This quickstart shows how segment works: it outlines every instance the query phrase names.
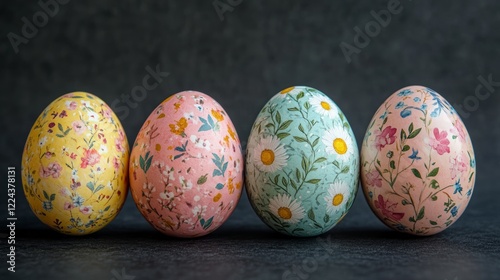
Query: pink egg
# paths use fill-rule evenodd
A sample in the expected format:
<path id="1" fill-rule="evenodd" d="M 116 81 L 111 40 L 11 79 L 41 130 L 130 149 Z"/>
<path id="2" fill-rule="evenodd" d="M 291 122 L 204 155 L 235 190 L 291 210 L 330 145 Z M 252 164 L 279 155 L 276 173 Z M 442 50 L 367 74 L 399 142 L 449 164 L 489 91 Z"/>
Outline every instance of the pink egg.
<path id="1" fill-rule="evenodd" d="M 131 193 L 140 212 L 154 228 L 167 235 L 179 237 L 196 237 L 208 234 L 224 223 L 233 211 L 240 198 L 243 182 L 243 157 L 239 140 L 232 122 L 222 107 L 208 95 L 194 91 L 184 91 L 171 96 L 162 102 L 150 115 L 143 125 L 137 136 L 131 153 L 129 169 L 130 173 Z"/>
<path id="2" fill-rule="evenodd" d="M 465 210 L 471 197 L 474 187 L 476 171 L 475 157 L 470 137 L 460 117 L 450 104 L 440 95 L 431 89 L 420 86 L 411 86 L 399 90 L 389 97 L 380 107 L 373 117 L 367 130 L 361 149 L 361 179 L 364 193 L 369 205 L 378 218 L 391 228 L 399 231 L 417 235 L 431 235 L 441 232 L 456 222 Z"/>

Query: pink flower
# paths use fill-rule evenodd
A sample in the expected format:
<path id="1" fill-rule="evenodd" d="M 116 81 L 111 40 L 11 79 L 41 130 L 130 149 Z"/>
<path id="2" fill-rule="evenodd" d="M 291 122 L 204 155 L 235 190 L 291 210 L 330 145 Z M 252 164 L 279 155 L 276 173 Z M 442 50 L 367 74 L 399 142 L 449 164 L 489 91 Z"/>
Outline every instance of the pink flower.
<path id="1" fill-rule="evenodd" d="M 401 220 L 404 216 L 404 213 L 400 213 L 394 212 L 394 209 L 397 205 L 397 203 L 393 203 L 389 202 L 389 200 L 384 201 L 382 195 L 378 195 L 378 200 L 374 200 L 376 201 L 374 203 L 376 208 L 381 210 L 382 214 L 382 215 L 391 220 L 397 221 Z"/>
<path id="2" fill-rule="evenodd" d="M 52 162 L 54 163 L 51 163 L 46 167 L 41 166 L 40 171 L 40 176 L 43 178 L 51 177 L 54 178 L 58 178 L 62 169 L 62 167 L 56 162 Z"/>
<path id="3" fill-rule="evenodd" d="M 82 214 L 87 215 L 92 213 L 92 206 L 81 206 L 79 209 Z"/>
<path id="4" fill-rule="evenodd" d="M 438 128 L 434 128 L 433 132 L 434 136 L 434 140 L 433 138 L 429 138 L 431 147 L 437 151 L 439 155 L 443 155 L 445 153 L 450 153 L 450 149 L 448 145 L 450 144 L 450 142 L 447 138 L 447 134 L 448 135 L 446 131 L 442 131 L 440 132 Z"/>
<path id="5" fill-rule="evenodd" d="M 394 143 L 396 138 L 395 135 L 397 129 L 390 126 L 385 127 L 381 133 L 378 129 L 374 133 L 375 136 L 376 134 L 375 145 L 376 147 L 379 151 L 387 145 L 393 144 Z"/>
<path id="6" fill-rule="evenodd" d="M 64 210 L 71 210 L 73 207 L 72 203 L 69 202 L 65 202 L 64 206 Z"/>
<path id="7" fill-rule="evenodd" d="M 92 166 L 100 162 L 100 156 L 98 152 L 94 149 L 89 150 L 85 149 L 84 150 L 84 156 L 80 159 L 82 160 L 81 164 L 81 168 L 85 168 L 89 165 Z"/>
<path id="8" fill-rule="evenodd" d="M 120 168 L 120 163 L 117 157 L 114 157 L 113 160 L 113 165 L 116 171 L 117 170 Z"/>
<path id="9" fill-rule="evenodd" d="M 101 114 L 106 118 L 111 119 L 112 117 L 112 112 L 110 108 L 106 106 L 102 108 Z"/>
<path id="10" fill-rule="evenodd" d="M 454 134 L 459 136 L 459 137 L 462 142 L 465 141 L 466 134 L 465 131 L 463 124 L 459 121 L 456 121 L 454 125 L 450 130 L 450 133 Z"/>
<path id="11" fill-rule="evenodd" d="M 379 187 L 379 188 L 382 187 L 382 179 L 380 176 L 380 175 L 376 169 L 370 171 L 370 172 L 366 174 L 366 178 L 368 185 Z"/>
<path id="12" fill-rule="evenodd" d="M 118 138 L 115 139 L 115 146 L 118 152 L 125 152 L 125 148 L 123 144 L 125 139 L 125 137 L 122 131 L 120 130 L 119 129 L 119 134 Z"/>
<path id="13" fill-rule="evenodd" d="M 77 135 L 81 135 L 87 128 L 84 122 L 80 120 L 76 120 L 78 121 L 74 121 L 72 124 L 73 129 Z"/>
<path id="14" fill-rule="evenodd" d="M 70 110 L 73 110 L 77 108 L 77 103 L 74 101 L 69 101 L 65 102 L 66 107 Z"/>
<path id="15" fill-rule="evenodd" d="M 468 162 L 466 162 L 462 153 L 454 158 L 450 158 L 451 168 L 450 167 L 451 171 L 450 173 L 452 181 L 453 180 L 458 177 L 459 178 L 461 177 L 462 173 L 467 171 L 468 169 Z"/>

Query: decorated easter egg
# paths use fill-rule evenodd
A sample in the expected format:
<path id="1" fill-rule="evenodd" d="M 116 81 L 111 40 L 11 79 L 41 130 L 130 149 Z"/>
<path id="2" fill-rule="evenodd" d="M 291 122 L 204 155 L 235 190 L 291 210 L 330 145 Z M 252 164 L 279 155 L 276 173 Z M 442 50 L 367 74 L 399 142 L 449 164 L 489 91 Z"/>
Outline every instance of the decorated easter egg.
<path id="1" fill-rule="evenodd" d="M 465 210 L 472 195 L 475 179 L 475 157 L 470 137 L 460 117 L 449 103 L 440 95 L 431 89 L 420 86 L 411 86 L 396 91 L 382 104 L 371 120 L 362 144 L 361 155 L 361 176 L 363 191 L 369 205 L 378 218 L 388 226 L 398 231 L 418 235 L 431 235 L 443 231 L 455 222 Z"/>
<path id="2" fill-rule="evenodd" d="M 271 228 L 281 233 L 294 236 L 313 236 L 321 234 L 331 229 L 346 215 L 356 196 L 358 183 L 359 157 L 356 141 L 347 119 L 338 107 L 328 96 L 313 88 L 301 86 L 284 89 L 269 100 L 259 113 L 253 125 L 248 142 L 246 158 L 246 188 L 252 207 L 261 219 Z"/>
<path id="3" fill-rule="evenodd" d="M 127 139 L 120 121 L 106 103 L 94 95 L 83 92 L 75 92 L 61 96 L 48 105 L 35 122 L 28 136 L 22 156 L 22 177 L 24 193 L 31 208 L 37 217 L 46 225 L 64 234 L 81 235 L 92 233 L 102 228 L 114 219 L 122 207 L 127 194 L 128 185 L 128 159 L 129 153 Z"/>
<path id="4" fill-rule="evenodd" d="M 147 221 L 155 228 L 166 235 L 178 237 L 194 237 L 206 235 L 219 227 L 232 213 L 240 198 L 243 182 L 243 157 L 239 140 L 235 128 L 226 112 L 213 98 L 200 92 L 192 91 L 184 91 L 171 96 L 162 102 L 149 116 L 140 130 L 133 147 L 129 165 L 131 177 L 131 193 L 138 208 Z"/>

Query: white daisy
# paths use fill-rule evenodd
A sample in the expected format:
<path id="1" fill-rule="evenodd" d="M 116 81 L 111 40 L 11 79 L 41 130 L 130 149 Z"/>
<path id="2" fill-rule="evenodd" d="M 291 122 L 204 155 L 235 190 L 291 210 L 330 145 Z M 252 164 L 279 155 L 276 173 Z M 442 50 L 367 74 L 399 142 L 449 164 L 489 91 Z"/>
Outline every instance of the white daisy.
<path id="1" fill-rule="evenodd" d="M 280 169 L 285 166 L 288 156 L 284 147 L 277 138 L 273 136 L 269 136 L 269 137 L 261 139 L 260 143 L 255 147 L 253 152 L 254 162 L 257 166 L 259 170 L 266 172 L 273 172 Z"/>
<path id="2" fill-rule="evenodd" d="M 285 98 L 288 94 L 293 92 L 295 88 L 295 87 L 291 86 L 293 87 L 289 87 L 282 90 L 277 94 L 274 96 L 277 98 Z"/>
<path id="3" fill-rule="evenodd" d="M 310 100 L 311 104 L 314 108 L 320 115 L 325 116 L 332 118 L 336 117 L 338 115 L 338 111 L 336 106 L 328 97 L 320 95 L 314 95 Z"/>
<path id="4" fill-rule="evenodd" d="M 106 154 L 108 151 L 107 145 L 102 144 L 101 146 L 100 144 L 99 153 L 102 154 Z"/>
<path id="5" fill-rule="evenodd" d="M 329 187 L 328 193 L 324 198 L 327 204 L 327 210 L 330 214 L 334 214 L 343 208 L 349 198 L 348 185 L 340 181 L 337 181 L 330 185 L 330 189 Z"/>
<path id="6" fill-rule="evenodd" d="M 269 203 L 269 208 L 272 214 L 279 218 L 281 220 L 285 222 L 293 224 L 299 222 L 304 216 L 304 209 L 297 200 L 293 200 L 289 195 L 283 194 L 279 194 L 272 198 Z"/>
<path id="7" fill-rule="evenodd" d="M 322 141 L 326 147 L 326 151 L 327 153 L 339 156 L 341 158 L 349 158 L 352 153 L 353 155 L 354 149 L 354 144 L 349 134 L 342 128 L 334 128 L 326 132 L 322 138 Z"/>
<path id="8" fill-rule="evenodd" d="M 39 140 L 39 145 L 40 147 L 44 146 L 47 141 L 47 137 L 45 136 L 43 137 Z"/>

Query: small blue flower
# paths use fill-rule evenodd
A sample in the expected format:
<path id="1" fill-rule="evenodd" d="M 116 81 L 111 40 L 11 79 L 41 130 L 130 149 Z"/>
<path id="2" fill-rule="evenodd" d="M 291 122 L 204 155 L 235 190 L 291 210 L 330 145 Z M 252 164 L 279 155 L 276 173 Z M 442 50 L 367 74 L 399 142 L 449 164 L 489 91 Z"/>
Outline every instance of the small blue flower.
<path id="1" fill-rule="evenodd" d="M 396 230 L 402 232 L 406 232 L 407 230 L 407 229 L 404 225 L 400 224 L 396 224 L 395 227 Z"/>
<path id="2" fill-rule="evenodd" d="M 404 118 L 405 118 L 411 115 L 411 111 L 407 108 L 403 110 L 402 110 L 400 114 L 401 117 Z"/>
<path id="3" fill-rule="evenodd" d="M 403 101 L 401 101 L 396 104 L 395 109 L 400 109 L 404 107 L 405 105 Z"/>
<path id="4" fill-rule="evenodd" d="M 387 111 L 386 111 L 378 118 L 383 119 L 385 119 L 387 116 Z"/>
<path id="5" fill-rule="evenodd" d="M 416 97 L 412 100 L 415 102 L 419 102 L 422 100 L 418 97 Z"/>
<path id="6" fill-rule="evenodd" d="M 475 168 L 476 164 L 475 159 L 471 158 L 470 161 L 470 166 L 471 168 Z"/>
<path id="7" fill-rule="evenodd" d="M 81 196 L 77 195 L 78 196 L 73 197 L 72 202 L 73 202 L 73 206 L 76 207 L 81 207 L 84 202 L 84 200 Z"/>
<path id="8" fill-rule="evenodd" d="M 451 209 L 451 213 L 454 218 L 458 213 L 458 208 L 459 207 L 455 206 Z"/>
<path id="9" fill-rule="evenodd" d="M 455 189 L 453 194 L 456 194 L 457 192 L 461 195 L 462 195 L 462 191 L 463 189 L 460 183 L 460 179 L 457 181 L 456 181 L 454 185 Z"/>
<path id="10" fill-rule="evenodd" d="M 45 201 L 42 203 L 44 210 L 49 211 L 51 211 L 53 209 L 52 202 L 50 201 Z"/>
<path id="11" fill-rule="evenodd" d="M 398 93 L 398 96 L 408 96 L 412 94 L 413 92 L 411 90 L 407 89 L 404 90 Z"/>
<path id="12" fill-rule="evenodd" d="M 419 160 L 422 158 L 417 156 L 418 154 L 418 150 L 415 150 L 413 147 L 412 149 L 412 153 L 409 157 L 410 159 L 415 160 Z"/>
<path id="13" fill-rule="evenodd" d="M 466 192 L 467 198 L 471 198 L 470 197 L 472 193 L 472 189 L 469 189 L 467 193 Z"/>
<path id="14" fill-rule="evenodd" d="M 427 108 L 427 104 L 422 104 L 421 108 L 422 110 L 426 110 Z"/>

